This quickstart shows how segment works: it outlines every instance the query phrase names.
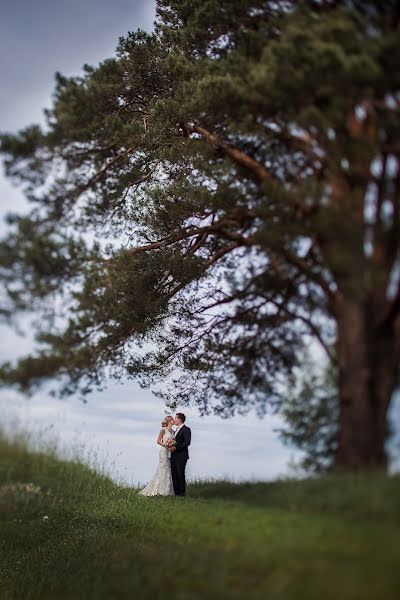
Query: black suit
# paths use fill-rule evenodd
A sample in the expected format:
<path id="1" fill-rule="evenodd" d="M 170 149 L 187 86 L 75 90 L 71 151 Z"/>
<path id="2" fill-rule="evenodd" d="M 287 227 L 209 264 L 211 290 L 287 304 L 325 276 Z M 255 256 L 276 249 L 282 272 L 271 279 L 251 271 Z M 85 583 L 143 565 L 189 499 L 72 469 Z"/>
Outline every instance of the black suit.
<path id="1" fill-rule="evenodd" d="M 186 463 L 189 458 L 188 446 L 191 444 L 191 429 L 185 425 L 183 425 L 175 437 L 176 446 L 176 450 L 171 453 L 171 469 L 173 484 L 175 495 L 184 496 L 186 488 L 185 471 Z"/>

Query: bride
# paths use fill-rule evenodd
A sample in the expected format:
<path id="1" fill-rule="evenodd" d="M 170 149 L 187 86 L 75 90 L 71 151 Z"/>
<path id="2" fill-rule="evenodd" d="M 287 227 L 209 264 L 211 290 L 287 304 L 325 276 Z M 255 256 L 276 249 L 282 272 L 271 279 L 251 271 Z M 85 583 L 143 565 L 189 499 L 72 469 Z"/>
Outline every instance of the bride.
<path id="1" fill-rule="evenodd" d="M 159 454 L 159 464 L 153 477 L 146 487 L 139 491 L 138 493 L 145 496 L 170 495 L 174 495 L 173 483 L 171 473 L 171 452 L 168 450 L 167 445 L 168 441 L 174 438 L 172 427 L 174 423 L 174 418 L 170 415 L 165 417 L 162 423 L 162 428 L 157 439 L 157 443 L 161 446 Z"/>

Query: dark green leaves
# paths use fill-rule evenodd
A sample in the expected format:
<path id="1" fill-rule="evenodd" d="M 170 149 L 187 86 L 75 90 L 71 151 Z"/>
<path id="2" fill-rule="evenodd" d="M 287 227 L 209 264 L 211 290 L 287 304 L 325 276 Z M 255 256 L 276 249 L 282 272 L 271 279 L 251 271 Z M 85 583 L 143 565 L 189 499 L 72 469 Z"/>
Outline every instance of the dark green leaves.
<path id="1" fill-rule="evenodd" d="M 85 65 L 81 77 L 57 75 L 53 101 L 44 130 L 36 126 L 0 138 L 8 176 L 24 185 L 35 208 L 30 215 L 15 219 L 1 245 L 1 277 L 7 290 L 2 316 L 30 307 L 37 310 L 61 294 L 65 309 L 62 323 L 39 328 L 39 356 L 3 370 L 3 380 L 28 386 L 52 375 L 63 377 L 63 391 L 72 393 L 83 381 L 86 393 L 110 374 L 139 376 L 145 384 L 169 375 L 177 381 L 167 394 L 168 401 L 196 401 L 205 412 L 212 406 L 223 416 L 255 405 L 260 411 L 279 404 L 283 384 L 299 358 L 305 333 L 314 336 L 326 350 L 332 340 L 333 295 L 338 289 L 362 301 L 372 296 L 375 281 L 387 281 L 398 257 L 398 215 L 396 171 L 388 169 L 377 184 L 377 166 L 388 151 L 398 156 L 399 47 L 394 7 L 382 9 L 377 2 L 203 1 L 158 1 L 156 33 L 131 32 L 119 40 L 115 56 L 95 66 Z M 379 222 L 365 221 L 367 201 L 374 190 L 393 207 L 381 235 Z M 370 241 L 391 241 L 390 252 L 366 255 Z M 371 256 L 386 256 L 384 267 L 373 265 Z"/>

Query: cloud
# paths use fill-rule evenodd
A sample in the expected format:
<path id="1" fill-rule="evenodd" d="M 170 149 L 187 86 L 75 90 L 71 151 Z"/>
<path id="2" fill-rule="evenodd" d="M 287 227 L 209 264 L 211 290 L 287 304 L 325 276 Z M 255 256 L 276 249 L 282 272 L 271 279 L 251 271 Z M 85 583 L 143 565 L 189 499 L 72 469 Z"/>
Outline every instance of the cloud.
<path id="1" fill-rule="evenodd" d="M 42 121 L 42 108 L 49 106 L 54 83 L 54 72 L 59 71 L 66 75 L 79 75 L 84 63 L 95 64 L 114 55 L 115 50 L 119 37 L 139 28 L 152 30 L 155 13 L 155 2 L 147 0 L 114 0 L 112 6 L 108 0 L 71 0 L 67 2 L 60 0 L 43 0 L 36 2 L 22 1 L 14 3 L 3 3 L 0 25 L 0 70 L 2 77 L 2 85 L 0 95 L 1 130 L 20 128 L 33 121 Z"/>
<path id="2" fill-rule="evenodd" d="M 149 392 L 132 383 L 122 386 L 111 382 L 109 389 L 89 397 L 89 403 L 84 404 L 76 398 L 60 401 L 40 393 L 29 399 L 25 399 L 16 392 L 0 391 L 0 406 L 4 418 L 10 420 L 17 414 L 20 427 L 26 427 L 31 431 L 41 432 L 46 429 L 59 438 L 62 446 L 68 445 L 77 437 L 82 439 L 88 451 L 97 449 L 99 458 L 114 462 L 111 472 L 114 477 L 122 477 L 129 483 L 148 480 L 157 466 L 159 447 L 155 444 L 160 427 L 160 418 L 164 413 L 163 403 Z M 192 442 L 188 467 L 188 476 L 195 478 L 219 477 L 224 476 L 237 479 L 270 479 L 285 473 L 291 452 L 283 447 L 274 431 L 279 421 L 273 415 L 260 421 L 253 413 L 246 417 L 238 416 L 229 420 L 222 420 L 214 416 L 200 417 L 195 407 L 185 407 L 187 422 L 192 430 Z"/>

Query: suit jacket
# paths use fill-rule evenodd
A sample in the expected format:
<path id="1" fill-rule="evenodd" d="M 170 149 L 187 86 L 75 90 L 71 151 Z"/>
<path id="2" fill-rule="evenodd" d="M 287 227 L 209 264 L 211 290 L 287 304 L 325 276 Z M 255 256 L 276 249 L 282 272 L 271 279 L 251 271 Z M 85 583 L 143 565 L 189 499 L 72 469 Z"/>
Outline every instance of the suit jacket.
<path id="1" fill-rule="evenodd" d="M 171 457 L 178 458 L 184 458 L 189 459 L 189 455 L 188 448 L 191 442 L 191 432 L 190 428 L 185 425 L 183 425 L 177 434 L 175 438 L 176 444 L 176 451 L 172 453 Z"/>

